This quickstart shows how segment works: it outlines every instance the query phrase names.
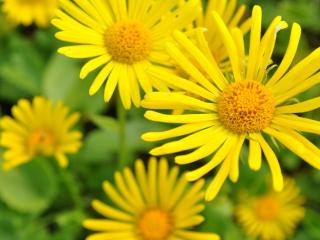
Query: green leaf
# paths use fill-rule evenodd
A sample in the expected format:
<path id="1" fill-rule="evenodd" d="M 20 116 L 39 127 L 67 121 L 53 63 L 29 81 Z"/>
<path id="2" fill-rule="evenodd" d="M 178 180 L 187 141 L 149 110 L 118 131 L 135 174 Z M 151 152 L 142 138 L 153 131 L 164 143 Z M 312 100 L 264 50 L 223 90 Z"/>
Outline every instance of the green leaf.
<path id="1" fill-rule="evenodd" d="M 50 164 L 46 162 L 48 160 L 43 158 L 40 158 L 33 160 L 29 163 L 7 172 L 0 171 L 0 198 L 10 207 L 18 211 L 26 213 L 32 213 L 36 214 L 41 212 L 50 206 L 51 203 L 57 192 L 57 183 L 55 174 Z"/>
<path id="2" fill-rule="evenodd" d="M 83 211 L 79 210 L 72 210 L 70 211 L 62 212 L 57 216 L 56 221 L 57 225 L 59 226 L 59 230 L 53 234 L 52 239 L 52 240 L 71 239 L 79 239 L 79 233 L 84 230 L 82 227 L 82 222 L 86 217 Z"/>
<path id="3" fill-rule="evenodd" d="M 92 131 L 87 135 L 83 149 L 79 153 L 80 158 L 84 161 L 91 162 L 96 162 L 111 161 L 116 159 L 116 155 L 118 148 L 119 136 L 117 132 L 111 129 L 109 130 L 98 130 Z"/>
<path id="4" fill-rule="evenodd" d="M 72 59 L 67 58 L 58 54 L 54 54 L 51 58 L 44 72 L 43 83 L 43 94 L 49 98 L 53 100 L 65 100 L 68 95 L 76 83 L 79 79 L 78 75 L 79 73 L 79 68 L 77 62 Z"/>
<path id="5" fill-rule="evenodd" d="M 146 142 L 141 139 L 141 135 L 144 133 L 154 131 L 163 131 L 168 129 L 168 126 L 166 125 L 152 122 L 145 119 L 140 116 L 141 117 L 134 118 L 127 122 L 126 127 L 126 139 L 127 143 L 126 143 L 128 148 L 133 151 L 147 151 L 149 150 L 158 143 L 154 143 Z"/>
<path id="6" fill-rule="evenodd" d="M 54 54 L 51 58 L 44 73 L 43 85 L 42 90 L 44 95 L 51 99 L 56 100 L 62 100 L 69 107 L 74 110 L 83 112 L 88 113 L 97 113 L 102 111 L 106 106 L 103 100 L 103 95 L 102 90 L 94 96 L 89 96 L 88 92 L 91 82 L 92 82 L 90 78 L 83 80 L 79 79 L 80 66 L 78 61 L 74 59 L 67 58 L 58 54 Z"/>
<path id="7" fill-rule="evenodd" d="M 4 81 L 13 85 L 26 93 L 30 95 L 38 95 L 40 92 L 40 84 L 42 76 L 42 72 L 44 64 L 43 60 L 31 42 L 17 34 L 12 34 L 8 40 L 8 42 L 3 49 L 0 49 L 1 54 L 1 58 L 6 59 L 6 61 L 0 61 L 0 81 Z"/>
<path id="8" fill-rule="evenodd" d="M 9 101 L 15 104 L 17 100 L 17 99 L 24 98 L 28 97 L 28 94 L 24 92 L 24 91 L 9 83 L 4 81 L 3 80 L 2 82 L 0 78 L 0 85 L 1 85 L 0 90 L 0 98 L 4 100 Z"/>
<path id="9" fill-rule="evenodd" d="M 318 238 L 320 235 L 320 229 L 318 226 L 318 225 L 320 221 L 320 214 L 317 212 L 311 209 L 307 209 L 305 218 L 304 219 L 303 224 L 305 228 L 309 235 L 313 237 L 312 239 L 318 239 Z"/>
<path id="10" fill-rule="evenodd" d="M 97 126 L 101 129 L 107 130 L 107 131 L 111 130 L 118 131 L 118 124 L 117 120 L 111 117 L 99 115 L 94 114 L 90 114 L 92 115 L 89 115 L 89 119 Z"/>

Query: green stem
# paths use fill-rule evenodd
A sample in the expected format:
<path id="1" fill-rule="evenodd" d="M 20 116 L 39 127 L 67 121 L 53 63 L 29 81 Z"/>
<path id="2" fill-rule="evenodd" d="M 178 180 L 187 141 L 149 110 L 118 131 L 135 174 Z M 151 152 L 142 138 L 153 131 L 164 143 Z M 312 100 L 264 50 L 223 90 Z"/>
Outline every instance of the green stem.
<path id="1" fill-rule="evenodd" d="M 127 162 L 126 149 L 126 111 L 123 106 L 120 97 L 117 100 L 117 115 L 119 127 L 119 145 L 118 156 L 119 154 L 118 163 L 118 168 L 121 169 L 125 166 Z"/>
<path id="2" fill-rule="evenodd" d="M 73 174 L 72 174 L 65 169 L 60 169 L 60 175 L 62 182 L 69 193 L 69 194 L 73 201 L 76 208 L 78 208 L 78 209 L 83 207 L 83 203 L 80 191 L 78 187 L 77 188 L 78 184 Z"/>

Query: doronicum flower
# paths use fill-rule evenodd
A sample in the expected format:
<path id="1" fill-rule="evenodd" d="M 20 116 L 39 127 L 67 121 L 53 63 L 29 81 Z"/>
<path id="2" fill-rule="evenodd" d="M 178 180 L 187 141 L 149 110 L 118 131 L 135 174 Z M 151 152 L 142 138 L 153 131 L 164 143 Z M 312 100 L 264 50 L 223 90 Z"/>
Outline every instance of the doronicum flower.
<path id="1" fill-rule="evenodd" d="M 68 165 L 66 154 L 77 153 L 81 145 L 81 133 L 78 131 L 71 131 L 70 128 L 78 121 L 79 117 L 78 113 L 69 114 L 69 109 L 60 102 L 54 104 L 49 100 L 47 100 L 42 97 L 35 97 L 31 103 L 25 99 L 19 100 L 17 105 L 13 106 L 12 111 L 13 117 L 5 116 L 0 119 L 0 126 L 1 130 L 0 137 L 0 146 L 7 148 L 3 155 L 4 158 L 3 169 L 8 170 L 31 160 L 38 155 L 47 156 L 54 156 L 62 168 Z"/>
<path id="2" fill-rule="evenodd" d="M 54 15 L 54 13 L 58 6 L 58 0 L 4 0 L 2 10 L 6 15 L 9 20 L 15 24 L 21 24 L 25 26 L 29 26 L 35 23 L 39 27 L 47 27 L 50 21 Z"/>
<path id="3" fill-rule="evenodd" d="M 175 44 L 167 43 L 168 53 L 184 71 L 190 75 L 191 80 L 153 69 L 148 72 L 159 81 L 168 82 L 181 92 L 157 92 L 146 94 L 142 106 L 149 109 L 186 110 L 181 114 L 162 113 L 154 111 L 146 111 L 145 118 L 154 121 L 175 124 L 175 127 L 167 131 L 146 133 L 141 137 L 146 141 L 172 140 L 152 150 L 151 155 L 179 154 L 174 160 L 179 164 L 189 164 L 210 157 L 203 166 L 187 173 L 187 178 L 191 181 L 199 179 L 220 165 L 215 177 L 208 187 L 206 194 L 206 200 L 212 200 L 217 194 L 228 176 L 235 183 L 239 178 L 239 158 L 244 142 L 249 142 L 249 154 L 248 158 L 250 169 L 259 170 L 261 166 L 263 152 L 271 171 L 275 190 L 280 192 L 283 188 L 283 178 L 277 157 L 266 138 L 268 136 L 286 147 L 315 168 L 320 169 L 320 149 L 303 136 L 301 132 L 320 134 L 320 122 L 296 115 L 313 110 L 320 106 L 320 97 L 297 103 L 290 101 L 293 97 L 309 89 L 320 82 L 320 49 L 316 50 L 300 62 L 290 68 L 298 46 L 301 30 L 298 24 L 293 24 L 287 50 L 282 61 L 272 74 L 269 68 L 277 34 L 282 29 L 288 25 L 277 16 L 261 38 L 261 30 L 262 13 L 260 7 L 255 6 L 253 10 L 249 54 L 246 58 L 244 42 L 242 32 L 235 28 L 230 32 L 217 13 L 213 13 L 215 24 L 225 42 L 232 67 L 232 72 L 224 75 L 208 51 L 207 43 L 203 41 L 200 49 L 184 34 L 178 31 L 174 33 Z"/>
<path id="4" fill-rule="evenodd" d="M 281 192 L 269 191 L 268 193 L 258 196 L 251 196 L 247 193 L 241 197 L 239 204 L 235 207 L 235 215 L 237 220 L 244 229 L 248 236 L 265 240 L 282 240 L 290 238 L 293 234 L 296 227 L 303 218 L 305 214 L 305 210 L 303 206 L 304 199 L 300 194 L 300 190 L 293 179 L 287 178 L 284 182 L 284 190 Z"/>
<path id="5" fill-rule="evenodd" d="M 152 157 L 149 161 L 148 169 L 146 170 L 142 161 L 138 159 L 135 163 L 135 175 L 129 168 L 125 168 L 123 172 L 115 172 L 115 187 L 108 181 L 103 182 L 103 189 L 113 205 L 106 204 L 98 200 L 94 200 L 92 203 L 93 208 L 106 219 L 89 219 L 84 221 L 84 227 L 90 230 L 99 232 L 88 236 L 86 240 L 117 239 L 146 240 L 169 240 L 173 239 L 198 240 L 217 240 L 220 238 L 215 234 L 198 232 L 191 229 L 205 220 L 200 214 L 204 207 L 202 200 L 204 194 L 202 190 L 204 182 L 199 181 L 191 186 L 187 182 L 183 176 L 178 176 L 179 171 L 177 167 L 169 169 L 167 160 L 163 159 L 159 161 Z"/>
<path id="6" fill-rule="evenodd" d="M 102 0 L 88 1 L 77 1 L 61 0 L 61 7 L 52 23 L 61 30 L 55 36 L 61 40 L 75 45 L 60 48 L 58 52 L 72 58 L 89 59 L 83 67 L 79 77 L 84 80 L 93 70 L 100 69 L 89 90 L 89 94 L 94 95 L 105 83 L 104 100 L 108 103 L 117 86 L 121 100 L 125 108 L 130 109 L 132 101 L 137 108 L 140 104 L 140 85 L 145 92 L 151 92 L 153 88 L 160 90 L 168 90 L 167 86 L 161 82 L 150 79 L 146 72 L 147 68 L 152 68 L 159 65 L 164 66 L 170 65 L 169 58 L 164 50 L 166 41 L 170 39 L 172 32 L 176 29 L 182 29 L 191 22 L 197 16 L 197 0 L 191 0 L 177 9 L 179 0 L 168 0 L 158 1 L 148 0 L 134 1 L 116 0 L 106 1 Z"/>
<path id="7" fill-rule="evenodd" d="M 213 11 L 220 15 L 221 18 L 229 29 L 237 27 L 241 30 L 242 34 L 248 33 L 251 25 L 251 19 L 246 17 L 246 6 L 242 4 L 238 6 L 238 0 L 209 0 L 206 7 L 204 8 L 202 12 L 196 20 L 194 26 L 203 29 L 205 38 L 208 43 L 209 50 L 211 51 L 212 55 L 223 70 L 230 70 L 230 64 L 228 60 L 228 53 L 226 48 L 224 44 L 224 41 L 215 25 Z M 200 0 L 198 2 L 201 7 L 202 1 Z"/>

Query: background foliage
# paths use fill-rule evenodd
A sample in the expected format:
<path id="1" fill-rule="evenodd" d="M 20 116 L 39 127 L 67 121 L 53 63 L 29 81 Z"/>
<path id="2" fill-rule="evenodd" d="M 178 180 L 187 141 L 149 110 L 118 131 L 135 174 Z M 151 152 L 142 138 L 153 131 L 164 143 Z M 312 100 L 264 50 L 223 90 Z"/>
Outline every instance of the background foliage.
<path id="1" fill-rule="evenodd" d="M 116 105 L 113 101 L 108 106 L 104 104 L 101 90 L 95 97 L 89 97 L 87 91 L 91 79 L 80 81 L 78 75 L 81 63 L 58 55 L 56 51 L 60 44 L 53 36 L 55 30 L 51 28 L 44 30 L 20 27 L 16 29 L 6 23 L 4 17 L 0 14 L 0 91 L 1 115 L 10 113 L 11 106 L 21 98 L 31 98 L 37 95 L 42 95 L 55 100 L 62 99 L 72 110 L 81 112 L 82 116 L 81 123 L 77 126 L 85 133 L 84 146 L 79 153 L 71 157 L 71 166 L 66 170 L 59 170 L 54 161 L 40 158 L 9 172 L 0 172 L 0 239 L 11 240 L 50 240 L 83 239 L 86 234 L 80 223 L 85 217 L 95 215 L 90 208 L 90 201 L 94 198 L 106 200 L 102 192 L 101 184 L 104 179 L 112 180 L 114 171 L 118 168 L 119 138 L 122 132 L 116 119 Z M 223 239 L 232 240 L 247 239 L 233 219 L 233 210 L 237 200 L 237 193 L 244 187 L 254 194 L 262 190 L 268 175 L 265 169 L 257 173 L 250 172 L 244 161 L 239 183 L 232 185 L 227 183 L 216 200 L 208 204 L 204 213 L 208 221 L 200 226 L 200 230 L 213 231 L 222 235 Z M 261 4 L 264 10 L 264 26 L 266 26 L 274 16 L 281 15 L 290 23 L 296 21 L 303 26 L 303 36 L 297 60 L 320 45 L 320 0 L 243 0 L 247 5 Z M 320 173 L 308 167 L 296 156 L 281 148 L 281 160 L 284 171 L 297 179 L 303 193 L 307 198 L 307 213 L 294 238 L 296 240 L 311 239 L 320 239 Z M 147 152 L 153 146 L 140 140 L 141 133 L 151 129 L 165 129 L 163 126 L 143 120 L 143 109 L 134 109 L 128 112 L 125 133 L 125 155 L 129 166 L 137 157 L 148 158 Z M 286 48 L 289 31 L 284 31 L 280 35 L 276 52 L 276 60 L 281 57 Z M 320 88 L 318 87 L 301 97 L 320 95 Z M 316 111 L 308 117 L 320 120 L 320 111 Z M 319 138 L 311 136 L 318 147 L 320 143 Z"/>

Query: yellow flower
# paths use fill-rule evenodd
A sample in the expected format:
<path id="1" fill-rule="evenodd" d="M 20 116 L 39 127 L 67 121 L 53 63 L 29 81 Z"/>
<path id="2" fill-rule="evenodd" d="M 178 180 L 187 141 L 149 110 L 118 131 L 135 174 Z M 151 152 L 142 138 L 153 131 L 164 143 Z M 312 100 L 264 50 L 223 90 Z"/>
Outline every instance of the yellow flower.
<path id="1" fill-rule="evenodd" d="M 105 1 L 101 0 L 91 1 L 86 0 L 73 2 L 66 0 L 61 0 L 61 9 L 57 13 L 57 18 L 51 22 L 62 31 L 55 34 L 58 39 L 76 44 L 73 46 L 61 47 L 58 52 L 72 58 L 83 58 L 90 59 L 83 67 L 80 74 L 81 79 L 86 78 L 88 74 L 101 67 L 89 90 L 89 95 L 94 95 L 105 82 L 104 101 L 109 102 L 117 85 L 123 105 L 126 109 L 130 109 L 132 101 L 135 106 L 140 106 L 140 85 L 145 92 L 151 92 L 153 87 L 160 90 L 168 90 L 168 87 L 161 82 L 150 79 L 146 73 L 146 69 L 161 65 L 170 65 L 169 57 L 164 52 L 165 42 L 169 40 L 172 33 L 175 29 L 182 29 L 196 18 L 197 7 L 197 0 L 191 0 L 178 9 L 177 6 L 178 0 L 167 0 L 159 1 L 147 0 L 135 1 L 115 0 Z"/>
<path id="2" fill-rule="evenodd" d="M 243 196 L 242 200 L 235 209 L 235 214 L 237 221 L 241 224 L 248 236 L 261 239 L 270 240 L 270 239 L 277 240 L 281 240 L 288 239 L 293 233 L 298 223 L 304 218 L 305 210 L 302 205 L 304 203 L 304 199 L 300 194 L 300 190 L 296 185 L 294 179 L 285 179 L 284 185 L 284 190 L 280 193 L 272 191 L 266 194 L 259 196 Z"/>
<path id="3" fill-rule="evenodd" d="M 320 52 L 319 48 L 290 69 L 291 64 L 298 46 L 301 30 L 299 24 L 293 23 L 288 48 L 280 65 L 272 74 L 268 71 L 277 33 L 288 25 L 277 16 L 270 25 L 265 34 L 261 37 L 261 25 L 262 15 L 260 7 L 255 6 L 253 10 L 249 55 L 247 59 L 242 32 L 238 29 L 234 29 L 230 32 L 217 13 L 213 13 L 215 24 L 225 42 L 232 67 L 232 72 L 224 75 L 210 54 L 207 45 L 204 40 L 199 50 L 182 32 L 174 32 L 175 45 L 170 43 L 167 46 L 169 54 L 184 71 L 190 75 L 192 81 L 154 69 L 149 71 L 154 78 L 171 84 L 182 91 L 178 92 L 157 92 L 146 94 L 142 106 L 150 109 L 187 110 L 182 114 L 171 115 L 152 111 L 146 111 L 145 117 L 153 121 L 177 124 L 179 126 L 167 131 L 146 133 L 141 137 L 147 141 L 159 141 L 173 138 L 174 140 L 152 150 L 151 155 L 162 155 L 183 152 L 175 158 L 177 164 L 187 164 L 211 157 L 201 168 L 187 173 L 187 178 L 191 181 L 201 178 L 218 166 L 221 166 L 206 192 L 206 200 L 212 200 L 217 194 L 228 176 L 235 183 L 239 178 L 239 157 L 244 141 L 249 141 L 249 155 L 248 159 L 250 168 L 254 170 L 259 170 L 261 165 L 261 156 L 263 151 L 271 170 L 275 190 L 281 191 L 283 187 L 283 179 L 277 157 L 264 136 L 268 135 L 278 141 L 315 168 L 320 169 L 320 150 L 299 132 L 307 132 L 320 134 L 320 122 L 295 115 L 317 109 L 320 105 L 320 97 L 293 104 L 289 100 L 320 82 Z"/>
<path id="4" fill-rule="evenodd" d="M 52 102 L 41 97 L 34 97 L 32 103 L 25 99 L 21 99 L 12 109 L 12 113 L 13 117 L 5 116 L 0 119 L 0 127 L 2 130 L 0 137 L 0 146 L 7 148 L 3 156 L 4 158 L 3 169 L 8 170 L 31 160 L 37 155 L 50 156 L 54 156 L 61 167 L 66 167 L 68 163 L 65 153 L 76 153 L 79 149 L 81 145 L 81 133 L 78 131 L 70 131 L 70 128 L 79 120 L 79 113 L 74 113 L 69 116 L 69 109 L 60 102 L 52 105 Z"/>
<path id="5" fill-rule="evenodd" d="M 4 0 L 3 7 L 2 5 L 2 10 L 7 16 L 9 20 L 16 24 L 22 24 L 26 26 L 30 26 L 34 23 L 39 27 L 47 27 L 54 14 L 55 11 L 58 6 L 58 0 Z"/>
<path id="6" fill-rule="evenodd" d="M 107 219 L 89 219 L 84 221 L 85 228 L 98 232 L 87 237 L 87 240 L 113 239 L 148 240 L 167 240 L 171 239 L 200 240 L 218 240 L 219 236 L 212 233 L 207 233 L 197 232 L 190 229 L 204 221 L 204 217 L 199 214 L 205 208 L 202 202 L 203 196 L 202 188 L 204 183 L 203 181 L 199 181 L 190 187 L 184 177 L 178 177 L 179 169 L 176 167 L 169 169 L 167 160 L 162 159 L 158 162 L 155 158 L 150 158 L 147 172 L 142 161 L 138 159 L 135 163 L 135 176 L 129 168 L 125 168 L 123 173 L 115 172 L 115 188 L 110 182 L 106 181 L 103 184 L 103 188 L 107 196 L 114 204 L 114 206 L 108 205 L 98 200 L 94 200 L 92 203 L 93 208 Z"/>
<path id="7" fill-rule="evenodd" d="M 243 35 L 249 31 L 251 24 L 251 19 L 246 19 L 246 7 L 243 3 L 238 7 L 238 0 L 209 0 L 205 9 L 201 15 L 196 19 L 195 23 L 195 27 L 199 27 L 204 29 L 205 33 L 205 37 L 208 43 L 209 48 L 213 56 L 221 68 L 224 70 L 230 69 L 229 61 L 225 61 L 228 59 L 228 54 L 227 50 L 224 45 L 223 39 L 221 38 L 218 30 L 215 26 L 214 18 L 213 13 L 214 11 L 219 14 L 221 18 L 229 29 L 232 29 L 236 27 L 239 27 Z M 202 2 L 203 1 L 199 0 L 199 5 L 202 6 Z"/>

